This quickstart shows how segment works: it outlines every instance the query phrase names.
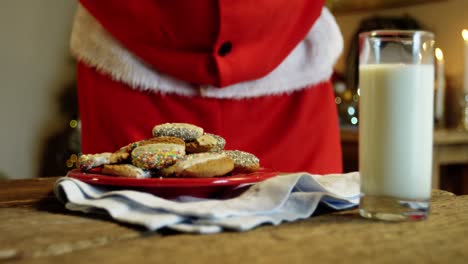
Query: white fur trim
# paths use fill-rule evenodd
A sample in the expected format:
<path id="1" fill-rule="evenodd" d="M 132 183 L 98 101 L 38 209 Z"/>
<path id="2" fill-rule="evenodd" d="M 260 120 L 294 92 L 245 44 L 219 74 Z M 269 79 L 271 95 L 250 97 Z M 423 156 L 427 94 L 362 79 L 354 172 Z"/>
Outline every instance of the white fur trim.
<path id="1" fill-rule="evenodd" d="M 163 93 L 172 93 L 189 96 L 198 95 L 215 98 L 245 98 L 281 94 L 303 89 L 309 86 L 328 80 L 333 72 L 333 67 L 343 49 L 343 41 L 341 33 L 332 14 L 324 7 L 322 13 L 303 41 L 298 44 L 295 48 L 279 66 L 267 75 L 257 80 L 243 82 L 225 87 L 221 89 L 208 85 L 196 86 L 177 79 L 153 69 L 126 49 L 104 29 L 96 19 L 83 7 L 79 5 L 76 14 L 71 39 L 71 51 L 73 55 L 91 67 L 96 67 L 98 71 L 110 75 L 112 79 L 125 83 L 135 89 L 146 91 L 155 91 Z"/>

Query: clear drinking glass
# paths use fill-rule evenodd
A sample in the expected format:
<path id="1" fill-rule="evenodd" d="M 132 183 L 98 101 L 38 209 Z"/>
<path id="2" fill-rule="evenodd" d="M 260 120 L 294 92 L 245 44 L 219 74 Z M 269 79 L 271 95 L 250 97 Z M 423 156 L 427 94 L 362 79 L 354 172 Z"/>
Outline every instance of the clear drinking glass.
<path id="1" fill-rule="evenodd" d="M 432 33 L 423 31 L 405 31 L 383 30 L 360 33 L 360 54 L 359 77 L 360 100 L 359 151 L 359 169 L 361 177 L 361 198 L 359 208 L 360 215 L 367 218 L 395 221 L 425 219 L 429 213 L 431 189 L 433 132 L 434 64 L 434 37 Z"/>

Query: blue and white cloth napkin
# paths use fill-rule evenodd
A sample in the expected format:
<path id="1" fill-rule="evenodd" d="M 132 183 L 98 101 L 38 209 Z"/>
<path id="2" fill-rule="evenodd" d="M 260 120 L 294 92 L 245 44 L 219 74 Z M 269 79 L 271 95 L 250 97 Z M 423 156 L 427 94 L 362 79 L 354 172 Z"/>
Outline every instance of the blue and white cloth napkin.
<path id="1" fill-rule="evenodd" d="M 148 193 L 129 190 L 109 191 L 104 188 L 91 185 L 72 178 L 65 177 L 58 179 L 54 187 L 54 191 L 58 199 L 64 203 L 67 209 L 89 213 L 106 211 L 114 220 L 143 226 L 150 230 L 157 230 L 163 228 L 168 228 L 182 232 L 204 233 L 202 234 L 221 232 L 225 230 L 238 231 L 245 231 L 256 227 L 262 224 L 269 224 L 278 225 L 282 222 L 308 218 L 313 214 L 320 202 L 336 210 L 348 209 L 359 204 L 359 176 L 357 172 L 347 174 L 313 175 L 306 173 L 297 173 L 277 176 L 253 185 L 239 196 L 229 199 L 222 200 L 214 199 L 206 199 L 184 196 L 171 200 L 164 199 Z"/>

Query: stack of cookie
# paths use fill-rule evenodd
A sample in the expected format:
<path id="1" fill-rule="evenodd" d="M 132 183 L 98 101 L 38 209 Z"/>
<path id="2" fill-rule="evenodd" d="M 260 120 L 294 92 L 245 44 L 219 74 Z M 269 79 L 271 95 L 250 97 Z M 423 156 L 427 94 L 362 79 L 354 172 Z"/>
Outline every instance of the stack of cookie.
<path id="1" fill-rule="evenodd" d="M 165 177 L 210 177 L 227 176 L 234 172 L 250 173 L 256 171 L 259 167 L 259 159 L 251 153 L 237 150 L 224 150 L 226 140 L 220 136 L 204 132 L 203 128 L 194 125 L 183 123 L 167 123 L 154 126 L 152 132 L 153 138 L 131 143 L 112 153 L 86 154 L 80 156 L 78 165 L 82 171 L 86 171 L 100 166 L 102 174 L 136 178 Z"/>

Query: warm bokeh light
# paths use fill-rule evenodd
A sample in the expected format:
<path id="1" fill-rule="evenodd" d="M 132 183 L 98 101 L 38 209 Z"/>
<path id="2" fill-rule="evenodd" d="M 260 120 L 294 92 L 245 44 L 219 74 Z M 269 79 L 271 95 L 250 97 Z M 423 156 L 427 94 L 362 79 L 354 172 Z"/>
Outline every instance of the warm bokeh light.
<path id="1" fill-rule="evenodd" d="M 76 154 L 72 154 L 69 159 L 73 162 L 76 162 L 78 160 L 78 156 Z"/>
<path id="2" fill-rule="evenodd" d="M 435 51 L 435 55 L 437 60 L 443 60 L 444 57 L 443 54 L 442 50 L 440 48 L 436 48 Z"/>
<path id="3" fill-rule="evenodd" d="M 78 121 L 76 120 L 71 120 L 69 123 L 70 127 L 72 128 L 76 128 L 78 125 Z"/>
<path id="4" fill-rule="evenodd" d="M 342 94 L 344 100 L 347 101 L 351 101 L 352 99 L 352 97 L 353 95 L 351 90 L 346 90 L 343 94 L 343 96 Z"/>
<path id="5" fill-rule="evenodd" d="M 359 100 L 359 94 L 354 94 L 353 96 L 353 100 L 354 102 L 358 102 Z"/>
<path id="6" fill-rule="evenodd" d="M 468 30 L 467 29 L 463 29 L 462 32 L 462 36 L 465 41 L 468 41 Z"/>
<path id="7" fill-rule="evenodd" d="M 335 99 L 335 103 L 337 104 L 341 104 L 342 100 L 340 97 L 336 97 Z"/>

